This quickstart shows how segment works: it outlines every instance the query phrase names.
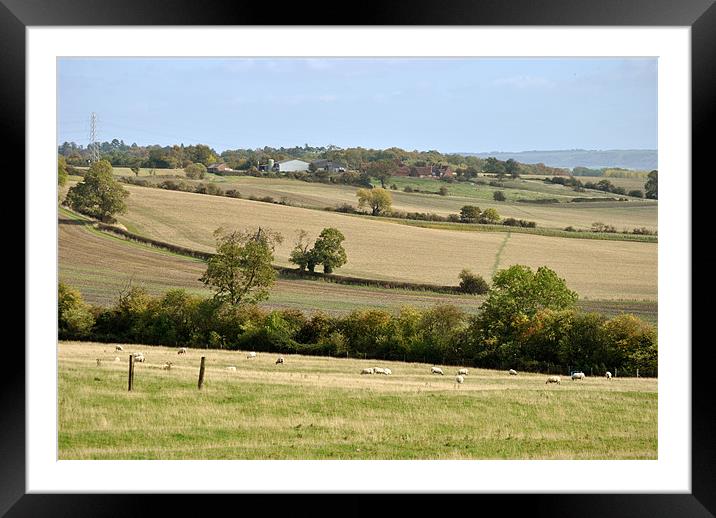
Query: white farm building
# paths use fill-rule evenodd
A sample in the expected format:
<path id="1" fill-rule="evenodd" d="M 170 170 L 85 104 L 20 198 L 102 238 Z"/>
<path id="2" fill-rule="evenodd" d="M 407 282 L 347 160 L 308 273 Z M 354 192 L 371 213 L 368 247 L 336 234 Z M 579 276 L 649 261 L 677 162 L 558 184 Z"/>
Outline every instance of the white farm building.
<path id="1" fill-rule="evenodd" d="M 280 172 L 293 172 L 308 171 L 309 167 L 309 163 L 301 160 L 293 159 L 288 160 L 280 161 L 278 163 L 278 168 Z"/>

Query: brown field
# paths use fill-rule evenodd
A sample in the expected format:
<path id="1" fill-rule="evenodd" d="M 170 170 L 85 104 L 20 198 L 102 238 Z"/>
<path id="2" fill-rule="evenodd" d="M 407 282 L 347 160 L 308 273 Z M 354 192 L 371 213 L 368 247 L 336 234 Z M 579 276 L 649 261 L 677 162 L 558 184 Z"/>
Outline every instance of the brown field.
<path id="1" fill-rule="evenodd" d="M 649 243 L 587 240 L 486 232 L 475 233 L 412 227 L 340 214 L 238 199 L 128 186 L 131 195 L 128 199 L 129 212 L 118 219 L 130 229 L 150 237 L 182 246 L 212 252 L 215 244 L 212 233 L 217 227 L 238 228 L 261 226 L 281 232 L 286 240 L 276 250 L 276 264 L 289 266 L 288 257 L 299 229 L 305 229 L 314 239 L 324 227 L 336 227 L 346 235 L 345 247 L 350 261 L 337 273 L 361 277 L 441 284 L 457 284 L 459 271 L 467 267 L 489 280 L 496 267 L 503 268 L 515 263 L 548 266 L 565 278 L 569 286 L 585 298 L 657 300 L 657 243 Z"/>

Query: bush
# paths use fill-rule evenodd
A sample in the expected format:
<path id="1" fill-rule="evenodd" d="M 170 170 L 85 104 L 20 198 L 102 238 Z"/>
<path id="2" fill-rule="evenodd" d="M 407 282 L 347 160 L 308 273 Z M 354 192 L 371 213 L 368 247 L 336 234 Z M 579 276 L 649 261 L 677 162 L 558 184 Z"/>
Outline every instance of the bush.
<path id="1" fill-rule="evenodd" d="M 234 189 L 230 189 L 226 191 L 225 194 L 227 197 L 236 198 L 241 198 L 241 195 L 239 191 Z"/>
<path id="2" fill-rule="evenodd" d="M 440 186 L 439 192 L 438 190 L 439 195 L 444 196 L 448 195 L 448 190 L 446 187 L 442 186 L 441 188 Z"/>
<path id="3" fill-rule="evenodd" d="M 90 307 L 85 304 L 79 291 L 61 282 L 58 284 L 58 335 L 60 339 L 65 339 L 84 338 L 89 336 L 95 321 L 93 314 L 90 311 Z"/>
<path id="4" fill-rule="evenodd" d="M 503 191 L 495 191 L 493 195 L 493 199 L 496 201 L 506 201 L 506 197 Z"/>
<path id="5" fill-rule="evenodd" d="M 638 190 L 630 190 L 628 193 L 629 196 L 634 197 L 640 198 L 644 198 L 644 194 L 643 191 L 636 189 Z"/>
<path id="6" fill-rule="evenodd" d="M 489 285 L 480 275 L 474 274 L 469 270 L 463 269 L 459 276 L 460 281 L 459 285 L 460 289 L 463 293 L 474 294 L 486 294 L 489 290 Z"/>
<path id="7" fill-rule="evenodd" d="M 355 207 L 347 203 L 343 203 L 335 208 L 336 213 L 337 212 L 346 213 L 356 213 L 357 211 Z"/>
<path id="8" fill-rule="evenodd" d="M 199 183 L 196 187 L 194 192 L 201 194 L 214 195 L 219 196 L 223 196 L 223 191 L 220 187 L 215 184 L 211 183 L 203 184 L 205 183 Z"/>

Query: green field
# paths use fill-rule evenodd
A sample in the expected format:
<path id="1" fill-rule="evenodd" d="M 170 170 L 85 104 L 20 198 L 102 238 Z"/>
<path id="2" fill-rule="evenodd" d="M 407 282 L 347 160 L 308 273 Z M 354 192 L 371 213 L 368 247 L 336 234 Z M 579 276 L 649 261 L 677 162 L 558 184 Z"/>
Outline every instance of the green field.
<path id="1" fill-rule="evenodd" d="M 462 385 L 455 384 L 455 367 L 442 366 L 446 376 L 432 375 L 428 364 L 287 355 L 284 365 L 275 365 L 276 354 L 261 353 L 254 359 L 247 359 L 245 352 L 193 349 L 181 356 L 173 348 L 124 345 L 124 352 L 116 352 L 111 344 L 60 342 L 58 346 L 58 431 L 59 459 L 478 459 L 657 459 L 657 379 L 588 377 L 580 382 L 563 377 L 561 385 L 545 384 L 546 375 L 519 373 L 516 377 L 500 371 L 471 369 Z M 136 364 L 134 390 L 127 392 L 127 358 L 130 351 L 144 351 L 147 362 Z M 393 375 L 360 375 L 361 368 L 372 366 L 391 367 Z M 205 388 L 196 389 L 201 355 L 206 356 Z M 175 363 L 169 371 L 160 369 L 166 360 Z"/>

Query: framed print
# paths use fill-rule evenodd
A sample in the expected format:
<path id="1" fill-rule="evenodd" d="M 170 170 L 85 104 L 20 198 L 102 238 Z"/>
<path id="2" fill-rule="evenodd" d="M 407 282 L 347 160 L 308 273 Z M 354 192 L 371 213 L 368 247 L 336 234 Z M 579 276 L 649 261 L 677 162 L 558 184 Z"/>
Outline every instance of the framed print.
<path id="1" fill-rule="evenodd" d="M 465 494 L 546 514 L 573 507 L 588 515 L 707 516 L 714 512 L 713 408 L 694 366 L 707 365 L 705 345 L 691 339 L 691 170 L 705 162 L 705 133 L 713 114 L 715 9 L 711 2 L 602 4 L 559 2 L 486 7 L 459 1 L 453 5 L 364 6 L 349 24 L 251 5 L 240 12 L 220 5 L 94 5 L 4 1 L 0 9 L 3 71 L 3 113 L 26 174 L 26 368 L 8 380 L 3 402 L 1 511 L 13 516 L 48 514 L 59 505 L 72 514 L 106 515 L 140 493 L 351 493 L 356 508 L 376 493 Z M 60 186 L 39 172 L 58 167 Z M 657 197 L 657 170 L 666 171 Z"/>

